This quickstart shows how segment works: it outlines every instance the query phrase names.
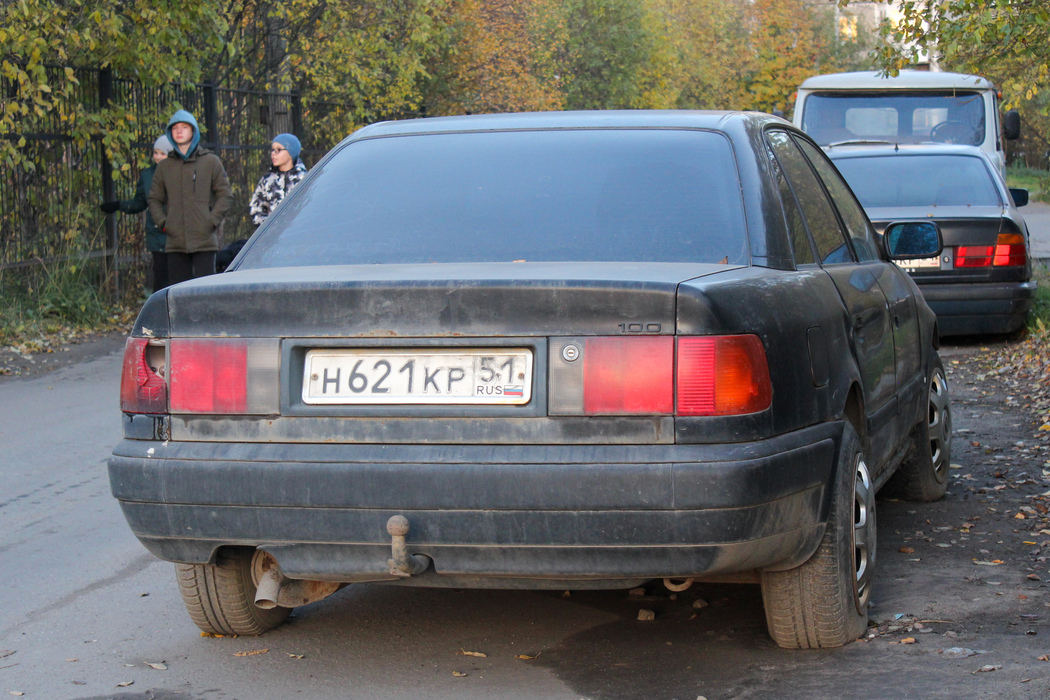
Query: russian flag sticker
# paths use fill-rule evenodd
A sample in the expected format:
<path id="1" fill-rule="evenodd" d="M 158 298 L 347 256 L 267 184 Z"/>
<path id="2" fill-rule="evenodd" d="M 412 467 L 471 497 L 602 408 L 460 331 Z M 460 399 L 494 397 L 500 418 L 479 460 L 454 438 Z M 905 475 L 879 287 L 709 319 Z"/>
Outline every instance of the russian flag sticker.
<path id="1" fill-rule="evenodd" d="M 510 397 L 523 397 L 523 385 L 509 385 L 503 387 L 503 395 Z"/>

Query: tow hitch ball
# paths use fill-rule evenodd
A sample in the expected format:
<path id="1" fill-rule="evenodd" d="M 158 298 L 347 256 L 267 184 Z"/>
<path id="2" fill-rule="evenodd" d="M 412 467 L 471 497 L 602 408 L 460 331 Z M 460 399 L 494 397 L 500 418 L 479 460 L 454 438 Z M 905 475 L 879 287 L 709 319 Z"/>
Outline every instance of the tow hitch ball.
<path id="1" fill-rule="evenodd" d="M 386 525 L 387 532 L 391 535 L 391 542 L 392 558 L 388 560 L 389 573 L 394 576 L 401 577 L 407 577 L 421 573 L 429 567 L 430 561 L 428 557 L 418 554 L 408 555 L 405 536 L 409 533 L 409 521 L 405 516 L 396 515 L 389 518 Z"/>

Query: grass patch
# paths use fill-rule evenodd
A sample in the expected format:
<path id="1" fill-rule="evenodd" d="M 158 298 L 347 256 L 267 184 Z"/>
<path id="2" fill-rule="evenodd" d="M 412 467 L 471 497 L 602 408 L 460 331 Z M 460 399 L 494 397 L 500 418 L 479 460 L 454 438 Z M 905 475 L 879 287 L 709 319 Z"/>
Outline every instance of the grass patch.
<path id="1" fill-rule="evenodd" d="M 1028 189 L 1031 201 L 1038 201 L 1050 203 L 1050 172 L 1031 168 L 1015 166 L 1008 166 L 1006 170 L 1006 178 L 1008 186 L 1012 188 L 1021 188 Z"/>
<path id="2" fill-rule="evenodd" d="M 107 298 L 104 273 L 100 262 L 78 260 L 42 266 L 0 271 L 0 296 L 3 300 L 0 310 L 0 347 L 10 347 L 22 353 L 33 353 L 88 334 L 128 328 L 133 319 L 138 304 L 130 303 L 113 305 Z"/>
<path id="3" fill-rule="evenodd" d="M 1050 328 L 1050 268 L 1045 261 L 1033 261 L 1033 274 L 1032 279 L 1038 283 L 1035 299 L 1028 318 L 1027 326 L 1028 332 L 1044 332 Z"/>

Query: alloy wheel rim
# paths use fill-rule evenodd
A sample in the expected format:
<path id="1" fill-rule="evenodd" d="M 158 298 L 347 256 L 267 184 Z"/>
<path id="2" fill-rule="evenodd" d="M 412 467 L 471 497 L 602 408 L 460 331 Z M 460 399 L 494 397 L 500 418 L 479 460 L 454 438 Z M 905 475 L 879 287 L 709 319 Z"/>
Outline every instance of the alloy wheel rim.
<path id="1" fill-rule="evenodd" d="M 874 571 L 876 543 L 875 493 L 863 455 L 858 454 L 854 476 L 853 543 L 854 597 L 858 613 L 864 613 L 870 597 L 870 586 Z"/>
<path id="2" fill-rule="evenodd" d="M 928 429 L 933 470 L 938 483 L 943 483 L 947 476 L 950 466 L 951 417 L 949 400 L 946 380 L 943 371 L 936 369 L 930 383 L 928 418 Z"/>

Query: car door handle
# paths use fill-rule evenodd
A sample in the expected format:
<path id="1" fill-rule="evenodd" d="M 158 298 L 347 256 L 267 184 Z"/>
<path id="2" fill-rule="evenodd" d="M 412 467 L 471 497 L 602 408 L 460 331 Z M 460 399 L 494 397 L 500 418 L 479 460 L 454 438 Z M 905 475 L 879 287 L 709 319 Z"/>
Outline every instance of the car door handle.
<path id="1" fill-rule="evenodd" d="M 854 314 L 853 319 L 853 326 L 854 330 L 859 330 L 874 320 L 880 315 L 880 311 L 876 309 L 870 309 Z"/>

